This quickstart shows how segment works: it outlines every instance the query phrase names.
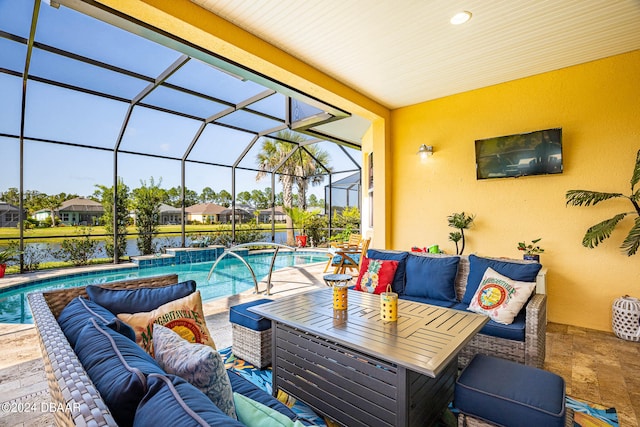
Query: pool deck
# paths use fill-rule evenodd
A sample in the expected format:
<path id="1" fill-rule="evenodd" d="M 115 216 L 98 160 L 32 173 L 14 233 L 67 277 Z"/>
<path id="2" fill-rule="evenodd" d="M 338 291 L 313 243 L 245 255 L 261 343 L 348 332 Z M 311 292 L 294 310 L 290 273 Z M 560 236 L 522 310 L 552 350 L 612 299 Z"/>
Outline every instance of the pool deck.
<path id="1" fill-rule="evenodd" d="M 47 410 L 50 399 L 40 351 L 34 325 L 0 323 L 0 403 L 3 407 L 0 411 L 0 426 L 54 426 L 53 414 Z M 270 298 L 278 298 L 326 286 L 322 279 L 325 262 L 291 267 L 274 271 L 272 278 L 272 292 Z M 264 293 L 254 294 L 253 289 L 236 295 L 203 303 L 203 307 L 208 327 L 218 348 L 224 348 L 231 345 L 231 325 L 228 320 L 229 307 L 241 303 L 265 297 Z M 61 273 L 51 272 L 36 272 L 14 277 L 10 276 L 0 279 L 0 289 L 30 280 L 52 277 Z M 6 412 L 7 402 L 15 408 L 24 406 L 25 410 L 17 412 Z M 99 266 L 106 269 L 124 267 L 120 265 Z M 259 289 L 264 290 L 267 285 L 263 282 L 259 282 Z M 81 271 L 65 269 L 64 274 Z M 87 267 L 95 270 L 95 266 Z"/>

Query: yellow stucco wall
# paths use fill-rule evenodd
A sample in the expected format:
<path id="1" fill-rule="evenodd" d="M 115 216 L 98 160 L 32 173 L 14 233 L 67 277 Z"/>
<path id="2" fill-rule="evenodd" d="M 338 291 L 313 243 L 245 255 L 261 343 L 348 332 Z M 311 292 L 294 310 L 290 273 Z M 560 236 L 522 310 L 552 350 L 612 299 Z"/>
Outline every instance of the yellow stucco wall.
<path id="1" fill-rule="evenodd" d="M 392 111 L 392 150 L 394 154 L 391 167 L 392 204 L 391 247 L 401 249 L 438 243 L 450 253 L 455 251 L 454 244 L 448 240 L 447 215 L 462 211 L 476 215 L 475 225 L 468 233 L 466 252 L 489 256 L 522 257 L 515 248 L 518 241 L 540 238 L 545 251 L 541 260 L 548 269 L 547 288 L 550 321 L 610 331 L 611 303 L 617 297 L 628 293 L 640 298 L 640 254 L 630 258 L 621 254 L 618 248 L 631 224 L 631 219 L 625 220 L 609 240 L 594 249 L 584 248 L 580 243 L 587 228 L 620 212 L 633 210 L 629 200 L 609 201 L 593 207 L 565 207 L 565 192 L 570 189 L 583 189 L 630 194 L 630 179 L 640 142 L 640 50 L 630 53 L 444 98 Z M 478 139 L 544 129 L 554 127 L 563 127 L 564 174 L 557 175 L 476 181 L 474 141 Z M 435 146 L 435 155 L 422 164 L 416 153 L 421 143 Z"/>

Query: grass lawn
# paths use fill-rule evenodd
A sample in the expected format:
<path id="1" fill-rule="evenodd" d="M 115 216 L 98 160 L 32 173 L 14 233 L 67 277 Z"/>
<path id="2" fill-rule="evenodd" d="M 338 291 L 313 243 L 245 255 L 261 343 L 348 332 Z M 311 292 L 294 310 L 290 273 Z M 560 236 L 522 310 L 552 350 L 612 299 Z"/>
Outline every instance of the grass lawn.
<path id="1" fill-rule="evenodd" d="M 77 237 L 84 227 L 66 226 L 61 227 L 39 228 L 24 230 L 24 236 L 26 241 L 31 243 L 40 241 L 49 243 L 60 242 L 68 237 Z M 220 225 L 186 225 L 186 234 L 192 234 L 205 233 L 219 230 L 224 227 Z M 164 225 L 159 227 L 159 237 L 170 236 L 178 236 L 181 231 L 181 225 Z M 0 227 L 0 243 L 9 239 L 19 239 L 19 229 L 15 228 Z M 99 236 L 106 234 L 104 227 L 100 226 L 91 227 L 91 235 Z M 127 228 L 129 235 L 134 235 L 137 231 L 135 226 L 131 226 Z M 261 224 L 260 228 L 270 232 L 271 224 Z M 285 224 L 276 224 L 276 229 L 281 229 L 285 228 Z"/>

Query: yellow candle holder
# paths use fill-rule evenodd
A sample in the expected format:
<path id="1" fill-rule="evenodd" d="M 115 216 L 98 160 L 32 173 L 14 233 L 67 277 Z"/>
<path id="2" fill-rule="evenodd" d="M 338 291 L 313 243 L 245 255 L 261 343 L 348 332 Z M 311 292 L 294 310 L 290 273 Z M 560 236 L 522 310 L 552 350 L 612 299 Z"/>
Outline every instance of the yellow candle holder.
<path id="1" fill-rule="evenodd" d="M 348 301 L 347 284 L 335 284 L 333 287 L 333 306 L 334 310 L 346 310 L 348 305 Z"/>
<path id="2" fill-rule="evenodd" d="M 339 326 L 343 324 L 347 321 L 348 317 L 348 311 L 346 310 L 335 310 L 334 308 L 333 313 L 333 325 L 335 326 Z"/>
<path id="3" fill-rule="evenodd" d="M 398 312 L 397 308 L 398 302 L 398 294 L 393 292 L 390 285 L 387 288 L 387 292 L 380 293 L 380 315 L 382 320 L 388 322 L 393 322 L 397 321 Z"/>

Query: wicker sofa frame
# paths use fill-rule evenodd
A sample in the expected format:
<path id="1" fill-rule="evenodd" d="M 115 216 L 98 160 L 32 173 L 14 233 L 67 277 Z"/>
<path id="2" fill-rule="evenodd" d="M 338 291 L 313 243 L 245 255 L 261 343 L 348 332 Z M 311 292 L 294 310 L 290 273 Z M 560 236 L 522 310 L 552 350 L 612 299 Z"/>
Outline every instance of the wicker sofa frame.
<path id="1" fill-rule="evenodd" d="M 43 356 L 44 365 L 52 401 L 58 407 L 67 409 L 53 412 L 57 426 L 117 426 L 113 416 L 77 357 L 73 349 L 58 324 L 57 319 L 64 307 L 77 296 L 87 297 L 85 287 L 70 288 L 29 294 L 28 299 Z M 128 289 L 160 287 L 178 283 L 178 275 L 173 274 L 162 276 L 127 280 L 100 285 L 112 289 Z"/>
<path id="2" fill-rule="evenodd" d="M 478 332 L 472 339 L 460 352 L 458 358 L 458 369 L 464 368 L 477 353 L 498 357 L 536 367 L 543 368 L 546 349 L 547 301 L 546 295 L 535 293 L 525 307 L 526 312 L 525 341 L 519 341 L 486 335 Z M 467 256 L 461 256 L 455 281 L 456 295 L 460 301 L 465 293 L 469 272 L 469 260 Z M 416 253 L 420 256 L 441 257 L 448 255 L 441 255 Z M 509 260 L 509 262 L 529 263 L 531 261 Z"/>

